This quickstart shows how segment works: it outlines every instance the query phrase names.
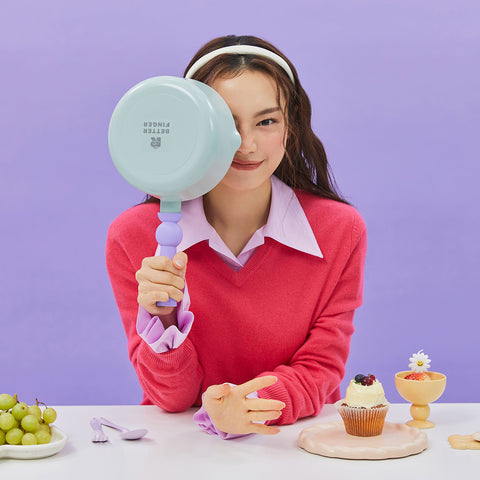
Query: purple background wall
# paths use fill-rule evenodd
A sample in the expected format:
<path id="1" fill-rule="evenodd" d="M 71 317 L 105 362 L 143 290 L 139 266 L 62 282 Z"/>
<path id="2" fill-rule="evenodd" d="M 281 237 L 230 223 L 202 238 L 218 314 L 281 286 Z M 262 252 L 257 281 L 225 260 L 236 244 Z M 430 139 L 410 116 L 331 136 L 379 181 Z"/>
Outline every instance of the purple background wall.
<path id="1" fill-rule="evenodd" d="M 29 402 L 36 397 L 50 404 L 125 404 L 141 402 L 141 391 L 127 355 L 125 338 L 104 265 L 104 246 L 108 225 L 120 213 L 144 197 L 121 178 L 112 165 L 107 146 L 107 127 L 114 105 L 130 86 L 153 75 L 179 75 L 199 46 L 217 35 L 252 33 L 272 41 L 293 60 L 313 104 L 315 129 L 324 143 L 342 191 L 364 216 L 369 230 L 364 306 L 357 312 L 347 378 L 358 372 L 373 372 L 382 380 L 390 402 L 403 401 L 394 388 L 393 373 L 407 368 L 409 355 L 422 348 L 432 357 L 432 369 L 448 374 L 448 385 L 441 402 L 480 402 L 478 375 L 480 232 L 478 176 L 480 169 L 477 153 L 480 109 L 479 79 L 480 7 L 475 0 L 439 1 L 264 1 L 243 0 L 240 4 L 217 0 L 166 2 L 147 0 L 141 2 L 93 1 L 66 3 L 60 0 L 18 1 L 2 3 L 0 99 L 0 259 L 0 391 L 16 392 Z"/>

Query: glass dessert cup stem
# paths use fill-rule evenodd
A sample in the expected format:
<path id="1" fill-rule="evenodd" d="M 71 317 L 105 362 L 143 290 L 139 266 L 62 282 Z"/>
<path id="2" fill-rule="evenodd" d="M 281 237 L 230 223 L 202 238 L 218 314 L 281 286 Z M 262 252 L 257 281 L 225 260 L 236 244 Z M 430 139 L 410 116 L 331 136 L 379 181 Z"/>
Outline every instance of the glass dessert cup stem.
<path id="1" fill-rule="evenodd" d="M 412 404 L 410 408 L 410 413 L 413 418 L 414 419 L 406 422 L 408 426 L 422 429 L 426 429 L 434 427 L 435 425 L 432 421 L 427 420 L 430 414 L 430 409 L 429 405 L 418 405 Z"/>

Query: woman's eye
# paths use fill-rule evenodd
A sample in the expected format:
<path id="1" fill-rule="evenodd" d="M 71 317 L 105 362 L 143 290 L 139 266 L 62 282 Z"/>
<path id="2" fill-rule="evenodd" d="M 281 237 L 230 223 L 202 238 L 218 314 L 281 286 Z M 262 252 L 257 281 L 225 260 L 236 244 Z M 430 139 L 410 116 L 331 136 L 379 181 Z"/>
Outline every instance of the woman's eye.
<path id="1" fill-rule="evenodd" d="M 267 126 L 272 124 L 276 122 L 275 121 L 274 119 L 265 119 L 265 120 L 260 121 L 258 125 L 263 126 Z"/>

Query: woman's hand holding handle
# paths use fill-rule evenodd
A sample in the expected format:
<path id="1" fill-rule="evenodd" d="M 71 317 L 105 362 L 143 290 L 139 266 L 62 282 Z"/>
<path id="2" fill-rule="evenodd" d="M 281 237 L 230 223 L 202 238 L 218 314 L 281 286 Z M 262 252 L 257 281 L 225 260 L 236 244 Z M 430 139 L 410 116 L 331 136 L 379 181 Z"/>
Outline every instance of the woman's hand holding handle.
<path id="1" fill-rule="evenodd" d="M 167 329 L 169 325 L 176 325 L 176 307 L 161 307 L 156 304 L 160 301 L 164 302 L 171 298 L 179 302 L 183 299 L 183 290 L 185 286 L 185 276 L 188 257 L 184 252 L 179 252 L 174 255 L 173 259 L 163 256 L 146 257 L 142 262 L 142 266 L 136 273 L 136 279 L 138 283 L 138 304 L 144 308 L 152 315 L 157 315 Z"/>

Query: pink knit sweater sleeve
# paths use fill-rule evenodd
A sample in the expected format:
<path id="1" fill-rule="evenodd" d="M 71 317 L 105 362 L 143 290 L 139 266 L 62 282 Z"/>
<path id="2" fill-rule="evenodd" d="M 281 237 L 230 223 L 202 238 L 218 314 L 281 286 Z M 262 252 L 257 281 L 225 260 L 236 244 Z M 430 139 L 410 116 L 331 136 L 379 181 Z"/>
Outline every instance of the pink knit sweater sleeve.
<path id="1" fill-rule="evenodd" d="M 308 336 L 304 343 L 295 353 L 288 364 L 279 366 L 271 372 L 263 372 L 259 376 L 274 374 L 279 380 L 273 385 L 258 392 L 259 397 L 277 399 L 285 402 L 286 406 L 280 418 L 267 424 L 290 424 L 303 417 L 317 415 L 327 401 L 340 398 L 339 385 L 345 374 L 345 366 L 349 352 L 351 336 L 354 330 L 353 325 L 354 310 L 362 304 L 364 262 L 366 256 L 367 240 L 365 224 L 357 213 L 353 219 L 352 232 L 347 246 L 343 264 L 339 270 L 338 278 L 326 302 L 320 304 Z"/>
<path id="2" fill-rule="evenodd" d="M 136 328 L 138 308 L 137 299 L 137 284 L 134 273 L 140 268 L 143 257 L 152 256 L 155 249 L 154 239 L 146 244 L 144 239 L 152 236 L 151 220 L 149 215 L 144 218 L 138 218 L 147 210 L 134 207 L 117 218 L 110 227 L 107 235 L 106 256 L 107 269 L 117 304 L 127 337 L 128 353 L 144 393 L 144 403 L 152 403 L 170 412 L 183 411 L 191 407 L 199 396 L 203 374 L 194 346 L 187 336 L 180 346 L 164 353 L 155 353 L 147 343 L 141 339 Z M 137 228 L 132 233 L 132 225 Z M 137 220 L 132 222 L 132 216 Z"/>

